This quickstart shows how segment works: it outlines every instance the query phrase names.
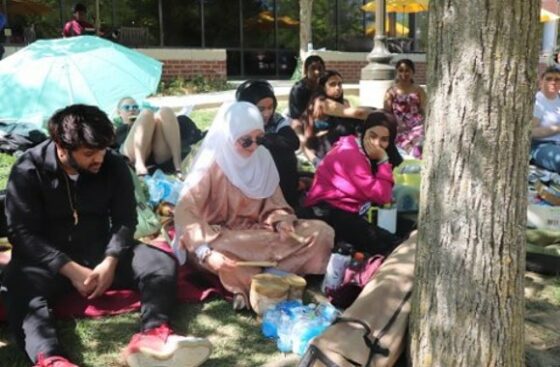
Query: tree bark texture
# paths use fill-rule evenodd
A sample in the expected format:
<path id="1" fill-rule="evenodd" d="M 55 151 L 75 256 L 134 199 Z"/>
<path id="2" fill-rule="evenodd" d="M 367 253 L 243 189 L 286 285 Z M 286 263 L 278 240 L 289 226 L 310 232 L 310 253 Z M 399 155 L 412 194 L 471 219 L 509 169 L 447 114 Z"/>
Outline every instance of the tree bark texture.
<path id="1" fill-rule="evenodd" d="M 411 358 L 415 367 L 486 366 L 523 367 L 524 330 L 523 325 L 524 309 L 523 286 L 525 263 L 525 239 L 529 130 L 535 92 L 540 30 L 538 19 L 540 0 L 431 0 L 429 13 L 428 90 L 429 95 L 419 220 L 420 226 L 411 319 Z"/>
<path id="2" fill-rule="evenodd" d="M 300 29 L 300 59 L 303 61 L 306 57 L 308 52 L 307 47 L 308 43 L 312 42 L 312 29 L 311 20 L 312 14 L 313 0 L 299 0 Z"/>

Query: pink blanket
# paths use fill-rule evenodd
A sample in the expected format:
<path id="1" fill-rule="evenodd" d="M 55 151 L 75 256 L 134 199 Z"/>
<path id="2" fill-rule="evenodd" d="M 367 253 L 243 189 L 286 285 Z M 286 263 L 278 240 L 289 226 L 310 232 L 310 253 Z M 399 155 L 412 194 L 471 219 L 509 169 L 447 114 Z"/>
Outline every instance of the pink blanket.
<path id="1" fill-rule="evenodd" d="M 63 319 L 85 317 L 95 318 L 110 315 L 115 315 L 139 310 L 140 306 L 140 296 L 138 292 L 134 290 L 108 290 L 104 295 L 95 299 L 91 300 L 81 297 L 79 293 L 73 292 L 65 296 L 55 305 L 54 312 L 57 318 Z M 199 272 L 195 271 L 186 264 L 179 268 L 177 294 L 178 301 L 185 303 L 197 303 L 205 300 L 213 296 L 220 296 L 231 301 L 231 294 L 222 285 L 218 277 L 212 274 Z M 172 254 L 169 243 L 159 240 L 154 240 L 149 244 Z M 0 320 L 5 320 L 6 316 L 4 307 L 0 300 Z"/>

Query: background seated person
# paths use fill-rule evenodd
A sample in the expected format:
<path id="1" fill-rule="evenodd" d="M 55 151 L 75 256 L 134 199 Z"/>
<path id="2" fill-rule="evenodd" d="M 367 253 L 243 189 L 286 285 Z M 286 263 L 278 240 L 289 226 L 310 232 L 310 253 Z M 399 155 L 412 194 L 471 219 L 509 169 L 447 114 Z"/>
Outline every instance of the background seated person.
<path id="1" fill-rule="evenodd" d="M 173 244 L 180 260 L 184 260 L 184 249 L 189 252 L 189 260 L 206 270 L 218 275 L 225 288 L 234 294 L 233 309 L 242 309 L 249 305 L 249 290 L 252 277 L 263 269 L 256 267 L 237 267 L 236 261 L 277 261 L 278 269 L 299 274 L 321 274 L 325 272 L 333 244 L 334 231 L 322 221 L 312 220 L 299 220 L 285 200 L 279 187 L 279 176 L 269 151 L 257 143 L 264 134 L 262 117 L 256 106 L 246 102 L 236 102 L 220 109 L 202 144 L 184 184 L 181 196 L 175 210 L 175 220 L 177 236 Z"/>
<path id="2" fill-rule="evenodd" d="M 317 169 L 312 186 L 305 201 L 306 207 L 312 207 L 317 216 L 326 221 L 335 229 L 336 241 L 344 241 L 353 245 L 355 249 L 369 253 L 386 255 L 392 251 L 397 244 L 395 236 L 373 224 L 368 223 L 363 216 L 372 204 L 380 206 L 391 202 L 394 183 L 392 169 L 403 161 L 395 146 L 396 127 L 389 114 L 382 112 L 374 112 L 368 116 L 363 127 L 364 131 L 359 137 L 350 135 L 340 138 L 331 151 L 329 151 Z"/>
<path id="3" fill-rule="evenodd" d="M 275 163 L 280 179 L 280 187 L 287 202 L 294 208 L 298 205 L 298 183 L 297 160 L 295 152 L 299 149 L 300 141 L 290 125 L 288 120 L 280 114 L 276 113 L 277 101 L 273 88 L 267 80 L 248 80 L 240 85 L 237 89 L 236 94 L 237 101 L 244 101 L 254 104 L 259 110 L 263 119 L 265 134 L 261 142 L 261 144 L 269 150 Z"/>
<path id="4" fill-rule="evenodd" d="M 540 91 L 536 94 L 536 98 L 533 112 L 532 127 L 532 136 L 531 157 L 536 165 L 554 172 L 560 173 L 560 98 L 559 94 L 560 88 L 560 71 L 553 66 L 546 69 L 541 77 L 540 84 Z"/>
<path id="5" fill-rule="evenodd" d="M 319 90 L 311 99 L 308 109 L 304 115 L 306 120 L 304 135 L 305 142 L 304 146 L 304 150 L 307 156 L 312 162 L 317 161 L 324 156 L 335 142 L 342 136 L 356 134 L 357 128 L 367 117 L 367 116 L 376 109 L 364 107 L 353 108 L 344 97 L 341 74 L 333 70 L 327 70 L 319 80 Z"/>
<path id="6" fill-rule="evenodd" d="M 84 35 L 95 35 L 96 33 L 95 26 L 87 21 L 87 9 L 85 5 L 81 3 L 76 3 L 72 8 L 72 19 L 65 24 L 63 28 L 63 37 L 70 37 Z"/>
<path id="7" fill-rule="evenodd" d="M 304 77 L 293 85 L 290 91 L 289 98 L 289 106 L 288 115 L 292 119 L 295 128 L 299 122 L 298 121 L 306 110 L 312 96 L 318 88 L 319 79 L 325 71 L 325 64 L 322 58 L 316 55 L 312 55 L 307 57 L 304 63 Z"/>
<path id="8" fill-rule="evenodd" d="M 134 335 L 123 354 L 129 366 L 172 366 L 181 365 L 198 366 L 208 358 L 212 346 L 203 339 L 182 337 L 174 334 L 169 325 L 169 319 L 176 297 L 176 261 L 172 256 L 154 247 L 140 244 L 133 240 L 137 219 L 132 179 L 125 161 L 121 156 L 108 149 L 114 138 L 114 129 L 106 114 L 96 107 L 83 105 L 72 105 L 56 112 L 48 123 L 50 139 L 26 151 L 13 166 L 9 179 L 6 198 L 6 208 L 9 241 L 13 244 L 13 257 L 5 272 L 3 295 L 7 309 L 7 318 L 18 345 L 37 367 L 61 366 L 77 367 L 67 360 L 57 335 L 51 307 L 54 302 L 73 290 L 90 299 L 98 298 L 108 289 L 134 288 L 140 291 L 142 331 Z M 153 354 L 168 355 L 162 360 L 155 360 Z"/>
<path id="9" fill-rule="evenodd" d="M 149 158 L 159 165 L 171 159 L 176 173 L 181 174 L 181 135 L 178 121 L 173 111 L 168 107 L 162 107 L 156 112 L 146 109 L 140 110 L 138 103 L 132 98 L 126 97 L 121 99 L 117 105 L 118 117 L 115 121 L 117 128 L 115 142 L 121 153 L 134 165 L 137 175 L 144 175 L 148 173 L 147 164 Z"/>
<path id="10" fill-rule="evenodd" d="M 422 147 L 424 140 L 424 124 L 425 106 L 427 98 L 425 91 L 421 86 L 415 84 L 413 78 L 415 71 L 414 63 L 408 59 L 401 59 L 395 64 L 396 72 L 396 79 L 394 84 L 386 91 L 384 99 L 384 109 L 395 116 L 397 123 L 397 132 L 396 145 L 403 150 L 416 158 L 421 158 L 422 154 Z"/>

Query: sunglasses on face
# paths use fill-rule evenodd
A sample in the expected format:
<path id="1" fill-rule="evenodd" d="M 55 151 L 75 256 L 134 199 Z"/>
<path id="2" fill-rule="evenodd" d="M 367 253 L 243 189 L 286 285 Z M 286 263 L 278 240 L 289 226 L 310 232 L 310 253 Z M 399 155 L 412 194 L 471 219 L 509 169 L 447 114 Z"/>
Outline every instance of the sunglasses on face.
<path id="1" fill-rule="evenodd" d="M 134 111 L 139 109 L 139 106 L 136 104 L 127 104 L 120 106 L 120 109 L 124 111 Z"/>
<path id="2" fill-rule="evenodd" d="M 246 149 L 252 146 L 253 144 L 260 145 L 262 144 L 263 138 L 264 137 L 260 136 L 253 140 L 250 136 L 245 136 L 238 139 L 238 142 L 242 148 Z"/>

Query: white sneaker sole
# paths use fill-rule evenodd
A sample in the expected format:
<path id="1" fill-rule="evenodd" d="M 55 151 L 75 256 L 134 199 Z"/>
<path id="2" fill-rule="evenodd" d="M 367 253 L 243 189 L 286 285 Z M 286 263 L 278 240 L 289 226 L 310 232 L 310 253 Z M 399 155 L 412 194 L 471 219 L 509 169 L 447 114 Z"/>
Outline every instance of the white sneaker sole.
<path id="1" fill-rule="evenodd" d="M 138 352 L 130 354 L 126 359 L 128 366 L 133 367 L 197 367 L 204 363 L 209 357 L 212 351 L 212 345 L 208 340 L 196 338 L 196 339 L 181 338 L 180 340 L 172 340 L 172 335 L 168 341 L 169 347 L 159 353 L 150 349 L 142 349 Z"/>

